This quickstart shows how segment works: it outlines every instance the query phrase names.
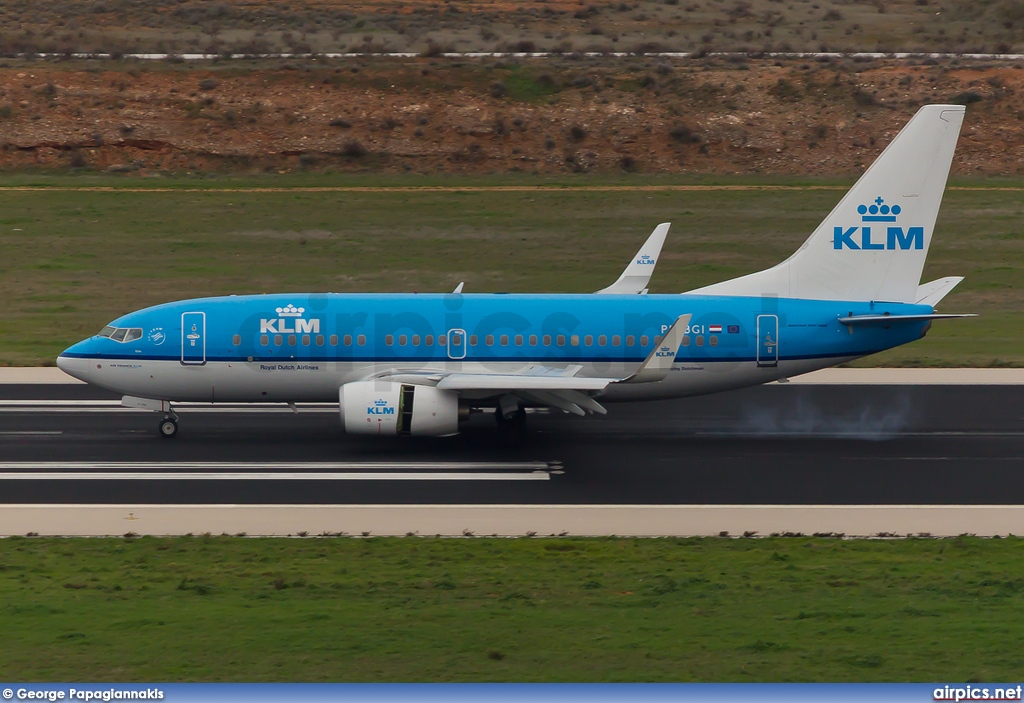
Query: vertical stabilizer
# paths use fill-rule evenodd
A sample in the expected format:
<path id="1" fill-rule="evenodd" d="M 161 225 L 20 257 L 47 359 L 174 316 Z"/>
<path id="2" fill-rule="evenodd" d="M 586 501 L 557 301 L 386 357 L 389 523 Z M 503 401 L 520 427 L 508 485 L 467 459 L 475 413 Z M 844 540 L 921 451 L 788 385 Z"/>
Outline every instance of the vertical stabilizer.
<path id="1" fill-rule="evenodd" d="M 930 105 L 922 107 L 793 256 L 773 268 L 690 292 L 710 295 L 773 296 L 809 299 L 914 302 L 963 118 L 965 107 L 956 105 Z"/>

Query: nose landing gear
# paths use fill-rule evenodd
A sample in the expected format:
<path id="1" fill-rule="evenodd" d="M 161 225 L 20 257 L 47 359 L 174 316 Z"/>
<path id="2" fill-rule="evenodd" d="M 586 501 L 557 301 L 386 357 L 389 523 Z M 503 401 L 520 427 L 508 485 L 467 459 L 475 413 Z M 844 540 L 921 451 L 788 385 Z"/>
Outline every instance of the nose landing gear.
<path id="1" fill-rule="evenodd" d="M 176 417 L 168 415 L 161 420 L 159 424 L 159 431 L 161 436 L 168 439 L 175 437 L 178 431 L 178 423 Z"/>

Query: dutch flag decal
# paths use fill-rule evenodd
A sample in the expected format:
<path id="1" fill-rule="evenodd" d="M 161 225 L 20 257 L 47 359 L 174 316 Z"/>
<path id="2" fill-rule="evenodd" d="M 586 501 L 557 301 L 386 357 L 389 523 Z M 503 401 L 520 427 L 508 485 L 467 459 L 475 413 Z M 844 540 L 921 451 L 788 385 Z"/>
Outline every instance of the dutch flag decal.
<path id="1" fill-rule="evenodd" d="M 709 325 L 709 333 L 721 333 L 723 329 L 721 325 Z"/>

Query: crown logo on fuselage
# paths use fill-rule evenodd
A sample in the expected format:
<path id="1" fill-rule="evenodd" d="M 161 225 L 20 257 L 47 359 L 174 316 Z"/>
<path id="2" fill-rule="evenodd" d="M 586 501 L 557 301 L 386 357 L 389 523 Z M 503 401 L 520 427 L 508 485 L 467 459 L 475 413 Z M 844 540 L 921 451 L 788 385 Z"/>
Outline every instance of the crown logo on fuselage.
<path id="1" fill-rule="evenodd" d="M 289 304 L 283 307 L 277 307 L 275 311 L 278 317 L 271 319 L 264 318 L 260 320 L 260 334 L 306 334 L 310 333 L 321 334 L 320 320 L 315 318 L 307 320 L 302 318 L 305 308 Z M 290 323 L 294 320 L 294 326 Z"/>
<path id="2" fill-rule="evenodd" d="M 300 307 L 296 308 L 293 304 L 288 304 L 287 306 L 276 308 L 276 313 L 281 317 L 301 317 L 305 311 L 305 308 Z"/>

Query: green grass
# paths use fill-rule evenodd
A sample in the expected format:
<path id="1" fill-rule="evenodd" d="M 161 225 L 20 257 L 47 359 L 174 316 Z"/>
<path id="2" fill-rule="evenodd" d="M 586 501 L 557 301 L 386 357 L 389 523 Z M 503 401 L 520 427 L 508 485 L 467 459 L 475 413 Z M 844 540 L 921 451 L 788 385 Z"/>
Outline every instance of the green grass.
<path id="1" fill-rule="evenodd" d="M 189 537 L 125 539 L 0 539 L 0 679 L 23 681 L 83 680 L 230 681 L 863 681 L 1014 680 L 1024 665 L 1018 642 L 1024 623 L 1024 544 L 1021 539 L 871 540 L 845 541 L 833 538 L 710 539 L 258 539 Z"/>
<path id="2" fill-rule="evenodd" d="M 58 190 L 0 191 L 0 289 L 6 309 L 0 319 L 0 365 L 49 365 L 61 350 L 121 314 L 151 304 L 204 295 L 271 292 L 444 291 L 465 279 L 467 291 L 591 292 L 610 283 L 656 224 L 668 220 L 674 225 L 651 287 L 652 292 L 679 292 L 770 266 L 790 255 L 842 195 L 834 190 L 576 192 L 558 186 L 690 183 L 836 185 L 840 181 L 667 178 L 598 177 L 543 179 L 523 175 L 477 178 L 303 175 L 290 177 L 132 179 L 94 176 L 75 177 L 30 174 L 0 178 L 0 186 L 112 186 L 113 191 L 91 192 Z M 1024 365 L 1024 207 L 1020 191 L 948 191 L 924 279 L 960 274 L 968 278 L 943 304 L 943 311 L 982 313 L 980 319 L 936 324 L 927 340 L 860 362 L 869 365 Z M 544 185 L 541 191 L 305 192 L 236 192 L 229 188 L 332 186 Z M 991 181 L 963 179 L 953 185 L 984 186 Z M 172 192 L 133 192 L 125 188 L 170 188 Z M 998 179 L 993 186 L 1020 186 L 1020 181 Z"/>

